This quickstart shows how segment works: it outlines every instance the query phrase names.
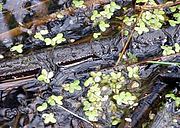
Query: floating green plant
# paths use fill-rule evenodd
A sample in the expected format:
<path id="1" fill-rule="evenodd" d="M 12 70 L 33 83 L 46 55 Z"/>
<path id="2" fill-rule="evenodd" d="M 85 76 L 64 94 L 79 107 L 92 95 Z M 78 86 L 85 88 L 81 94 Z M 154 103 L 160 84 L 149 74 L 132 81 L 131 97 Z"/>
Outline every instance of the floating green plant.
<path id="1" fill-rule="evenodd" d="M 157 30 L 161 28 L 164 23 L 165 23 L 166 19 L 165 13 L 163 9 L 150 9 L 152 10 L 148 10 L 143 12 L 142 13 L 141 17 L 140 17 L 136 14 L 129 16 L 130 15 L 125 15 L 123 21 L 126 25 L 130 27 L 134 24 L 136 23 L 135 30 L 139 35 L 140 35 L 145 32 L 149 32 L 151 27 L 151 29 L 153 29 Z M 155 2 L 151 1 L 149 1 L 148 4 L 152 5 L 156 4 Z M 136 1 L 136 3 L 142 3 L 140 2 L 144 3 L 144 0 L 139 0 L 139 2 Z M 137 24 L 136 22 L 137 20 Z M 125 29 L 127 29 L 126 27 Z"/>
<path id="2" fill-rule="evenodd" d="M 0 2 L 0 10 L 2 13 L 3 6 L 2 2 L 1 4 Z"/>
<path id="3" fill-rule="evenodd" d="M 40 34 L 43 35 L 45 35 L 49 33 L 49 31 L 47 30 L 40 30 Z"/>
<path id="4" fill-rule="evenodd" d="M 52 106 L 56 105 L 56 104 L 60 105 L 64 104 L 62 102 L 63 97 L 61 96 L 57 96 L 53 95 L 49 97 L 47 101 L 47 103 L 51 105 Z"/>
<path id="5" fill-rule="evenodd" d="M 107 28 L 111 26 L 107 23 L 104 22 L 106 21 L 100 21 L 99 23 L 99 27 L 102 32 L 106 31 L 106 27 Z"/>
<path id="6" fill-rule="evenodd" d="M 82 8 L 86 7 L 84 4 L 84 0 L 73 0 L 72 2 L 75 7 L 78 8 Z"/>
<path id="7" fill-rule="evenodd" d="M 48 72 L 44 69 L 42 69 L 40 77 L 39 75 L 37 79 L 38 79 L 38 80 L 46 83 L 50 83 L 50 80 L 53 76 L 54 75 L 53 72 Z"/>
<path id="8" fill-rule="evenodd" d="M 37 107 L 37 110 L 41 112 L 47 109 L 48 105 L 46 102 L 41 105 Z"/>
<path id="9" fill-rule="evenodd" d="M 168 20 L 168 21 L 171 26 L 175 26 L 179 24 L 180 24 L 180 5 L 176 5 L 178 6 L 174 6 L 169 8 L 173 14 L 173 19 Z"/>
<path id="10" fill-rule="evenodd" d="M 175 52 L 178 53 L 180 52 L 180 44 L 176 43 L 174 44 L 175 50 Z"/>
<path id="11" fill-rule="evenodd" d="M 80 82 L 79 80 L 75 80 L 75 81 L 69 84 L 64 84 L 63 86 L 64 90 L 69 91 L 71 93 L 73 93 L 77 90 L 81 90 L 81 86 L 80 85 L 79 86 Z"/>
<path id="12" fill-rule="evenodd" d="M 37 32 L 34 36 L 34 38 L 38 39 L 42 41 L 44 41 L 44 38 L 40 32 Z"/>
<path id="13" fill-rule="evenodd" d="M 168 55 L 175 54 L 175 50 L 174 52 L 173 47 L 169 46 L 161 46 L 162 50 L 163 48 L 163 53 L 161 53 L 165 56 Z"/>
<path id="14" fill-rule="evenodd" d="M 117 10 L 121 8 L 121 7 L 114 2 L 111 2 L 111 3 L 104 6 L 104 10 L 103 10 L 99 12 L 96 10 L 94 10 L 90 19 L 93 21 L 94 25 L 98 25 L 99 29 L 103 32 L 106 31 L 107 28 L 110 27 L 109 22 L 106 21 L 111 18 L 113 15 L 116 9 Z M 99 32 L 97 35 L 97 33 L 93 35 L 94 38 L 98 38 Z"/>
<path id="15" fill-rule="evenodd" d="M 119 93 L 121 94 L 115 95 L 113 97 L 116 101 L 118 105 L 124 105 L 122 104 L 129 105 L 133 105 L 134 104 L 136 99 L 137 99 L 135 95 L 134 97 L 130 92 L 126 92 L 122 91 L 124 92 Z"/>
<path id="16" fill-rule="evenodd" d="M 174 100 L 176 104 L 177 108 L 178 107 L 180 106 L 180 97 L 176 96 L 174 95 L 176 94 L 169 93 L 171 94 L 166 94 L 165 98 L 166 96 L 166 98 L 170 98 Z"/>
<path id="17" fill-rule="evenodd" d="M 138 66 L 132 67 L 128 66 L 130 67 L 127 67 L 128 74 L 129 78 L 132 78 L 139 79 L 139 67 Z"/>
<path id="18" fill-rule="evenodd" d="M 65 39 L 63 33 L 58 33 L 55 37 L 51 39 L 52 38 L 45 38 L 41 35 L 45 35 L 48 34 L 48 30 L 41 30 L 41 31 L 36 33 L 34 36 L 34 38 L 38 39 L 45 42 L 47 46 L 48 45 L 56 46 L 54 45 L 59 44 L 67 40 Z"/>
<path id="19" fill-rule="evenodd" d="M 124 86 L 125 82 L 125 78 L 122 74 L 121 72 L 111 72 L 107 74 L 100 72 L 90 72 L 90 77 L 84 82 L 84 86 L 89 88 L 87 94 L 87 100 L 86 98 L 83 102 L 83 109 L 86 115 L 90 121 L 97 121 L 99 117 L 100 117 L 104 114 L 102 112 L 103 108 L 102 104 L 108 100 L 111 100 L 111 96 L 115 94 L 113 93 L 119 93 L 120 88 Z M 114 119 L 113 125 L 114 124 L 115 124 L 117 120 Z M 108 92 L 107 94 L 101 93 L 105 91 L 106 93 L 106 91 Z M 114 111 L 114 108 L 113 109 Z"/>
<path id="20" fill-rule="evenodd" d="M 55 119 L 54 114 L 55 113 L 51 113 L 47 114 L 49 113 L 44 113 L 42 116 L 43 119 L 44 117 L 44 123 L 47 124 L 52 123 L 56 123 L 57 120 Z"/>
<path id="21" fill-rule="evenodd" d="M 93 33 L 93 38 L 97 39 L 101 34 L 100 32 L 98 33 Z"/>
<path id="22" fill-rule="evenodd" d="M 11 51 L 15 51 L 19 53 L 22 53 L 23 51 L 22 47 L 23 49 L 23 44 L 19 44 L 19 45 L 14 46 L 9 50 Z"/>

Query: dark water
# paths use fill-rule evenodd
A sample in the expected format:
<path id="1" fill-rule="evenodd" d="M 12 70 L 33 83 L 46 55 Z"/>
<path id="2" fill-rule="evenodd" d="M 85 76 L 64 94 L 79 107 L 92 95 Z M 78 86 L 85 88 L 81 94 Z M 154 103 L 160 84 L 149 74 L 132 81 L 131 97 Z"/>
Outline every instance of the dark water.
<path id="1" fill-rule="evenodd" d="M 88 72 L 93 71 L 101 70 L 104 72 L 112 71 L 125 68 L 121 65 L 117 69 L 113 67 L 118 57 L 118 53 L 123 49 L 123 42 L 127 39 L 122 38 L 117 34 L 115 29 L 112 29 L 108 34 L 110 38 L 92 41 L 90 36 L 95 29 L 92 26 L 87 17 L 90 13 L 85 13 L 81 10 L 78 11 L 71 15 L 68 15 L 61 19 L 56 19 L 45 22 L 50 15 L 65 8 L 69 7 L 71 2 L 68 0 L 16 0 L 12 2 L 11 0 L 7 0 L 3 2 L 3 10 L 0 14 L 0 54 L 4 55 L 6 59 L 0 60 L 0 95 L 0 127 L 5 128 L 14 127 L 12 128 L 27 127 L 32 128 L 36 127 L 41 128 L 47 127 L 64 128 L 81 128 L 79 127 L 91 128 L 91 126 L 85 122 L 75 117 L 58 107 L 53 107 L 48 110 L 52 112 L 56 112 L 57 123 L 53 125 L 44 125 L 41 115 L 43 113 L 38 113 L 36 109 L 38 105 L 42 103 L 52 94 L 59 95 L 63 95 L 64 99 L 63 106 L 81 116 L 84 116 L 80 100 L 82 96 L 86 95 L 87 91 L 85 89 L 80 92 L 75 93 L 71 95 L 62 91 L 61 85 L 64 83 L 79 79 L 83 81 L 89 76 Z M 179 67 L 175 66 L 170 66 L 166 67 L 148 64 L 141 67 L 141 80 L 139 82 L 141 86 L 136 90 L 131 90 L 139 97 L 139 104 L 136 109 L 126 110 L 126 113 L 118 116 L 124 118 L 125 116 L 132 117 L 132 123 L 122 122 L 118 127 L 128 127 L 133 126 L 134 128 L 139 127 L 144 123 L 151 124 L 148 120 L 148 113 L 152 111 L 156 113 L 165 101 L 164 95 L 175 88 L 179 89 L 180 71 Z M 161 55 L 161 50 L 160 46 L 166 44 L 173 44 L 180 41 L 180 26 L 169 27 L 162 30 L 154 31 L 144 34 L 138 37 L 134 36 L 128 49 L 132 53 L 137 56 L 139 60 L 147 59 L 151 57 L 155 57 Z M 63 32 L 67 41 L 55 50 L 66 49 L 64 53 L 58 58 L 51 55 L 53 48 L 48 49 L 42 41 L 36 40 L 33 36 L 35 32 L 42 30 L 43 29 L 48 29 L 49 33 L 46 37 L 53 37 L 58 33 Z M 43 67 L 49 70 L 53 70 L 55 75 L 50 85 L 41 83 L 36 79 Z M 22 55 L 17 55 L 9 52 L 9 48 L 19 42 L 24 43 L 24 51 Z M 21 67 L 21 64 L 27 65 L 31 68 L 30 64 L 36 62 L 35 58 L 39 58 L 37 62 L 41 63 L 40 66 L 35 63 L 32 69 L 22 69 L 25 71 L 11 75 L 13 71 L 13 67 Z M 91 48 L 86 50 L 93 51 L 93 54 L 89 56 L 79 47 L 88 42 Z M 108 120 L 101 119 L 98 123 L 104 127 L 110 128 Z M 72 39 L 77 41 L 74 52 L 69 45 L 67 48 L 66 46 Z M 171 61 L 180 62 L 178 56 L 167 61 Z M 9 75 L 1 76 L 5 71 L 8 71 Z M 63 58 L 69 58 L 62 62 Z M 29 31 L 33 32 L 30 34 L 27 32 Z M 28 59 L 24 60 L 23 61 L 23 57 Z M 171 120 L 169 117 L 167 120 Z M 16 61 L 19 57 L 20 59 Z"/>

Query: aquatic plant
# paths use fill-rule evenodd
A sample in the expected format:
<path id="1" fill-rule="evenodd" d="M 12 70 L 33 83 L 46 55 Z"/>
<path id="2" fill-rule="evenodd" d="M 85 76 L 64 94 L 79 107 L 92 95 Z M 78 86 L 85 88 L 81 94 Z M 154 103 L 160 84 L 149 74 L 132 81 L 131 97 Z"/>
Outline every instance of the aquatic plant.
<path id="1" fill-rule="evenodd" d="M 101 35 L 100 31 L 99 33 L 93 33 L 93 38 L 95 38 L 95 39 L 99 37 Z"/>
<path id="2" fill-rule="evenodd" d="M 2 12 L 3 6 L 2 2 L 1 4 L 0 2 L 0 12 Z"/>
<path id="3" fill-rule="evenodd" d="M 176 96 L 174 95 L 176 94 L 171 93 L 170 94 L 166 94 L 165 96 L 166 98 L 170 98 L 174 100 L 176 104 L 176 107 L 179 107 L 180 105 L 180 97 Z"/>
<path id="4" fill-rule="evenodd" d="M 48 100 L 43 103 L 39 106 L 37 107 L 37 111 L 41 112 L 47 109 L 49 104 L 51 106 L 58 105 L 62 105 L 63 104 L 62 101 L 63 97 L 62 96 L 58 96 L 52 95 L 48 98 Z M 43 115 L 42 113 L 42 118 L 44 118 L 44 122 L 45 124 L 52 123 L 56 123 L 56 120 L 53 113 L 48 113 L 50 114 L 45 113 Z"/>
<path id="5" fill-rule="evenodd" d="M 80 85 L 79 86 L 80 82 L 79 80 L 75 80 L 74 82 L 67 84 L 62 85 L 64 89 L 65 90 L 71 92 L 69 93 L 74 93 L 75 90 L 81 90 L 81 86 Z"/>
<path id="6" fill-rule="evenodd" d="M 40 34 L 43 35 L 45 35 L 49 33 L 49 31 L 47 30 L 40 30 Z"/>
<path id="7" fill-rule="evenodd" d="M 119 93 L 121 94 L 115 95 L 113 97 L 116 101 L 118 105 L 123 105 L 121 104 L 129 105 L 133 105 L 134 104 L 136 99 L 137 99 L 135 95 L 134 97 L 130 92 L 126 92 L 122 91 L 124 92 Z"/>
<path id="8" fill-rule="evenodd" d="M 178 53 L 180 52 L 180 44 L 176 43 L 175 42 L 174 46 L 161 46 L 161 49 L 163 49 L 163 52 L 162 53 L 164 56 L 173 54 Z"/>
<path id="9" fill-rule="evenodd" d="M 48 100 L 44 102 L 44 103 L 37 107 L 37 110 L 41 112 L 47 109 L 49 104 L 51 106 L 58 105 L 63 105 L 62 101 L 63 97 L 64 96 L 59 96 L 51 95 L 48 99 Z"/>
<path id="10" fill-rule="evenodd" d="M 90 121 L 97 121 L 99 117 L 100 117 L 104 114 L 102 113 L 103 107 L 103 102 L 105 102 L 109 99 L 110 100 L 111 95 L 115 95 L 114 94 L 113 92 L 118 93 L 121 87 L 123 87 L 125 83 L 124 82 L 124 77 L 121 72 L 111 72 L 107 74 L 100 72 L 90 72 L 90 77 L 84 82 L 84 86 L 89 88 L 86 97 L 86 99 L 84 99 L 83 104 L 83 109 L 86 115 Z M 102 94 L 103 90 L 105 91 L 106 89 L 110 91 L 110 93 L 106 94 Z M 113 124 L 117 123 L 117 119 L 116 122 L 114 117 L 113 121 L 114 120 Z M 114 112 L 114 107 L 113 110 Z M 119 122 L 119 119 L 118 121 Z"/>
<path id="11" fill-rule="evenodd" d="M 47 103 L 51 105 L 52 106 L 57 105 L 55 104 L 62 105 L 63 105 L 62 101 L 63 97 L 61 96 L 57 96 L 53 95 L 49 97 L 47 101 Z"/>
<path id="12" fill-rule="evenodd" d="M 163 10 L 159 9 L 155 9 L 153 10 L 145 11 L 143 12 L 141 17 L 140 18 L 137 22 L 135 29 L 135 30 L 140 36 L 143 32 L 147 32 L 149 31 L 149 27 L 150 28 L 157 30 L 160 29 L 165 21 L 165 15 L 164 17 L 165 12 Z M 138 15 L 136 13 L 135 15 L 129 16 L 125 16 L 123 20 L 123 22 L 128 26 L 132 26 L 130 25 L 134 24 L 137 19 Z"/>
<path id="13" fill-rule="evenodd" d="M 86 7 L 84 4 L 84 0 L 73 0 L 72 2 L 75 7 L 78 8 L 82 8 Z"/>
<path id="14" fill-rule="evenodd" d="M 100 21 L 98 25 L 100 29 L 102 32 L 106 31 L 106 27 L 107 28 L 111 26 L 107 23 L 104 22 L 106 21 Z"/>
<path id="15" fill-rule="evenodd" d="M 53 76 L 54 75 L 53 72 L 48 72 L 44 69 L 42 69 L 40 76 L 38 76 L 37 80 L 38 78 L 38 80 L 46 83 L 50 83 L 50 80 Z"/>
<path id="16" fill-rule="evenodd" d="M 22 47 L 23 49 L 23 44 L 19 44 L 15 46 L 14 46 L 9 50 L 11 51 L 15 51 L 19 53 L 22 53 L 23 51 Z"/>
<path id="17" fill-rule="evenodd" d="M 41 112 L 47 109 L 48 108 L 48 104 L 46 102 L 37 107 L 37 111 L 40 111 Z"/>
<path id="18" fill-rule="evenodd" d="M 175 25 L 180 24 L 180 5 L 176 5 L 178 6 L 169 7 L 170 10 L 173 14 L 173 19 L 168 20 L 169 24 L 172 26 L 177 26 Z"/>
<path id="19" fill-rule="evenodd" d="M 50 45 L 55 46 L 57 44 L 59 44 L 67 40 L 64 38 L 62 33 L 57 34 L 54 38 L 50 39 L 52 38 L 45 38 L 44 41 L 46 44 L 46 45 Z"/>
<path id="20" fill-rule="evenodd" d="M 42 41 L 44 41 L 44 38 L 40 32 L 37 32 L 34 36 L 34 38 L 38 39 Z"/>
<path id="21" fill-rule="evenodd" d="M 133 54 L 131 52 L 127 52 L 127 58 L 129 63 L 133 63 L 138 62 L 138 58 Z"/>
<path id="22" fill-rule="evenodd" d="M 83 109 L 85 112 L 86 117 L 87 116 L 90 121 L 97 121 L 97 117 L 99 116 L 98 109 L 100 108 L 101 110 L 101 107 L 93 103 L 87 102 L 89 101 L 84 101 L 83 104 L 84 108 L 83 106 Z"/>
<path id="23" fill-rule="evenodd" d="M 44 113 L 43 115 L 42 113 L 42 118 L 44 118 L 44 123 L 47 124 L 52 123 L 56 123 L 56 120 L 54 116 L 54 113 L 51 113 L 47 114 L 49 113 Z"/>
<path id="24" fill-rule="evenodd" d="M 59 44 L 67 40 L 65 39 L 63 33 L 58 33 L 55 37 L 51 39 L 52 38 L 44 38 L 43 35 L 47 35 L 49 33 L 48 30 L 41 30 L 41 31 L 36 33 L 34 36 L 34 38 L 38 39 L 45 42 L 47 46 L 48 45 L 56 46 L 54 45 Z"/>
<path id="25" fill-rule="evenodd" d="M 127 69 L 128 73 L 128 77 L 131 78 L 139 79 L 139 67 L 138 66 L 132 67 L 128 66 Z"/>
<path id="26" fill-rule="evenodd" d="M 103 32 L 106 31 L 107 28 L 110 27 L 109 22 L 106 21 L 111 18 L 113 15 L 116 9 L 117 10 L 121 8 L 121 7 L 114 2 L 111 2 L 111 3 L 104 6 L 103 9 L 105 9 L 99 12 L 96 10 L 93 11 L 92 14 L 91 18 L 90 18 L 93 22 L 94 25 L 98 25 L 99 29 Z M 101 34 L 97 33 L 95 34 L 93 34 L 94 39 L 95 38 L 99 38 L 97 37 Z"/>
<path id="27" fill-rule="evenodd" d="M 180 52 L 180 44 L 176 43 L 174 44 L 175 50 L 175 52 L 178 53 Z"/>
<path id="28" fill-rule="evenodd" d="M 161 53 L 165 56 L 168 55 L 175 54 L 175 50 L 174 52 L 173 47 L 169 46 L 161 46 L 161 49 L 163 49 L 163 53 Z"/>

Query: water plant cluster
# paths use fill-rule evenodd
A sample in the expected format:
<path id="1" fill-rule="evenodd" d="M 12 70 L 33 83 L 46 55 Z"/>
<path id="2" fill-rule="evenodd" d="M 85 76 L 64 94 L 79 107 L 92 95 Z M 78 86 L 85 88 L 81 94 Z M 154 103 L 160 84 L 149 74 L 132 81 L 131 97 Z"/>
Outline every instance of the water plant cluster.
<path id="1" fill-rule="evenodd" d="M 22 53 L 23 51 L 23 44 L 20 44 L 16 45 L 12 47 L 11 47 L 10 51 L 13 51 L 11 52 L 15 51 L 19 53 Z"/>
<path id="2" fill-rule="evenodd" d="M 176 107 L 180 107 L 180 97 L 175 95 L 176 94 L 171 93 L 170 94 L 166 94 L 165 97 L 168 98 L 169 98 L 175 101 Z"/>
<path id="3" fill-rule="evenodd" d="M 74 7 L 79 8 L 85 8 L 86 6 L 84 4 L 84 0 L 73 0 L 72 2 Z"/>
<path id="4" fill-rule="evenodd" d="M 52 71 L 50 72 L 48 72 L 44 69 L 42 69 L 41 73 L 38 77 L 37 79 L 42 82 L 49 83 L 50 83 L 50 80 L 54 75 Z"/>
<path id="5" fill-rule="evenodd" d="M 120 9 L 121 7 L 114 2 L 112 1 L 111 3 L 104 6 L 103 8 L 104 10 L 102 11 L 94 10 L 90 19 L 93 21 L 94 26 L 96 26 L 96 24 L 99 28 L 101 32 L 96 33 L 93 34 L 93 37 L 96 38 L 102 34 L 100 33 L 106 31 L 107 28 L 111 26 L 110 25 L 108 21 L 107 21 L 109 18 L 110 20 L 116 10 Z"/>
<path id="6" fill-rule="evenodd" d="M 86 98 L 83 99 L 83 109 L 86 115 L 90 121 L 96 121 L 99 119 L 97 118 L 102 118 L 105 116 L 103 111 L 105 106 L 107 107 L 107 103 L 109 105 L 108 107 L 110 108 L 109 111 L 111 114 L 111 122 L 114 126 L 115 125 L 120 122 L 120 118 L 116 115 L 118 112 L 118 108 L 120 108 L 123 106 L 129 107 L 134 105 L 136 101 L 136 96 L 134 95 L 130 92 L 126 90 L 127 91 L 123 91 L 123 89 L 127 83 L 125 78 L 121 72 L 112 72 L 108 73 L 96 72 L 92 72 L 91 71 L 90 76 L 84 83 L 84 86 L 89 89 L 88 90 L 86 97 Z"/>
<path id="7" fill-rule="evenodd" d="M 62 86 L 64 89 L 65 90 L 71 93 L 73 93 L 77 90 L 81 90 L 80 81 L 79 80 L 75 80 L 74 82 L 62 85 Z"/>
<path id="8" fill-rule="evenodd" d="M 172 26 L 177 26 L 175 25 L 180 24 L 180 5 L 176 5 L 178 6 L 171 7 L 169 8 L 173 14 L 173 19 L 168 20 L 169 24 Z"/>
<path id="9" fill-rule="evenodd" d="M 176 43 L 175 42 L 174 46 L 161 46 L 162 51 L 163 50 L 162 54 L 165 56 L 173 54 L 178 53 L 180 52 L 180 44 Z"/>
<path id="10" fill-rule="evenodd" d="M 3 8 L 3 6 L 1 2 L 0 4 L 0 12 L 2 12 Z"/>
<path id="11" fill-rule="evenodd" d="M 63 104 L 62 101 L 63 97 L 62 96 L 58 96 L 52 95 L 47 99 L 47 101 L 38 106 L 37 109 L 39 112 L 43 112 L 44 110 L 48 109 L 48 107 L 58 105 L 62 105 Z M 54 113 L 43 113 L 42 116 L 43 120 L 44 118 L 44 122 L 45 124 L 52 123 L 56 123 L 56 119 Z"/>
<path id="12" fill-rule="evenodd" d="M 128 16 L 128 14 L 124 16 L 123 21 L 126 26 L 132 27 L 135 22 L 137 21 L 135 28 L 135 31 L 140 35 L 145 32 L 149 32 L 151 28 L 152 29 L 157 30 L 161 28 L 162 28 L 163 24 L 165 24 L 165 22 L 170 22 L 168 23 L 172 26 L 176 26 L 175 25 L 180 23 L 180 19 L 179 10 L 180 6 L 178 4 L 177 6 L 171 7 L 170 8 L 170 9 L 173 14 L 173 18 L 169 18 L 166 14 L 164 10 L 162 8 L 154 9 L 147 10 L 142 12 L 142 16 L 141 14 L 140 18 L 138 14 L 135 14 Z M 138 4 L 139 3 L 143 3 L 147 2 L 148 5 L 157 5 L 154 0 L 140 0 L 135 2 Z M 127 33 L 128 29 L 126 28 L 125 26 L 125 30 Z"/>
<path id="13" fill-rule="evenodd" d="M 90 76 L 82 83 L 78 80 L 74 80 L 73 82 L 64 84 L 62 86 L 64 90 L 72 94 L 76 91 L 79 91 L 83 89 L 81 88 L 87 88 L 87 93 L 85 97 L 82 97 L 83 111 L 84 109 L 85 116 L 87 116 L 88 120 L 93 121 L 98 121 L 98 119 L 103 117 L 106 116 L 104 112 L 103 114 L 103 108 L 104 110 L 107 106 L 111 109 L 109 111 L 111 115 L 111 122 L 114 126 L 115 125 L 121 121 L 119 116 L 117 116 L 118 110 L 119 108 L 128 107 L 132 107 L 135 105 L 137 98 L 135 95 L 126 89 L 125 89 L 127 84 L 127 80 L 121 71 L 113 71 L 105 73 L 98 71 L 100 72 L 90 72 Z M 48 100 L 41 105 L 37 107 L 37 110 L 41 112 L 47 109 L 49 105 L 52 106 L 56 105 L 56 104 L 60 105 L 64 104 L 62 102 L 63 97 L 61 96 L 57 96 L 53 95 L 48 98 Z M 46 83 L 49 83 L 51 78 L 53 77 L 53 73 L 51 72 L 47 72 L 44 68 L 38 78 L 38 80 Z M 127 71 L 129 78 L 132 78 L 139 79 L 139 67 L 135 66 L 136 67 L 127 67 Z M 55 122 L 55 120 L 52 113 L 48 113 L 52 115 L 47 115 L 47 113 L 43 116 L 45 123 L 50 123 L 50 119 L 45 119 L 52 116 L 52 119 L 51 123 Z M 83 83 L 84 87 L 81 87 Z"/>
<path id="14" fill-rule="evenodd" d="M 34 36 L 34 38 L 38 39 L 45 42 L 47 46 L 48 45 L 55 46 L 56 45 L 66 41 L 66 39 L 64 37 L 63 33 L 59 33 L 53 38 L 48 38 L 42 37 L 48 34 L 49 33 L 48 30 L 41 30 L 41 31 L 36 33 Z"/>

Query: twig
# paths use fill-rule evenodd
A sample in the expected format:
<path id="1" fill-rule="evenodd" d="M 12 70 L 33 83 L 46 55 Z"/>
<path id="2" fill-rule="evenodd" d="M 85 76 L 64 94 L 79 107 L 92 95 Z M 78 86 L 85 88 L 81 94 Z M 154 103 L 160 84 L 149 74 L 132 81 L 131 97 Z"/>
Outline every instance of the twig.
<path id="1" fill-rule="evenodd" d="M 178 56 L 180 56 L 180 53 L 175 53 L 177 54 L 174 54 L 166 56 L 161 56 L 153 58 L 148 59 L 138 62 L 131 64 L 127 65 L 129 66 L 136 65 L 144 64 L 148 62 L 149 60 L 149 62 L 152 61 L 156 61 L 160 60 L 163 61 L 167 61 L 169 57 L 170 58 Z"/>
<path id="2" fill-rule="evenodd" d="M 180 63 L 172 62 L 158 61 L 146 61 L 146 63 L 149 63 L 163 65 L 170 65 L 179 66 L 180 64 Z"/>
<path id="3" fill-rule="evenodd" d="M 59 107 L 73 115 L 78 118 L 88 123 L 92 126 L 94 125 L 89 121 L 82 117 L 81 117 L 67 109 L 60 105 L 57 106 Z"/>
<path id="4" fill-rule="evenodd" d="M 116 67 L 118 65 L 122 58 L 129 44 L 135 30 L 135 27 L 139 20 L 142 15 L 143 11 L 144 10 L 142 10 L 137 18 L 135 23 L 134 24 L 133 29 L 130 34 L 127 41 L 126 42 L 126 43 L 122 51 L 122 52 L 119 53 L 119 57 L 116 63 Z M 144 5 L 145 5 L 148 3 L 146 2 Z"/>

